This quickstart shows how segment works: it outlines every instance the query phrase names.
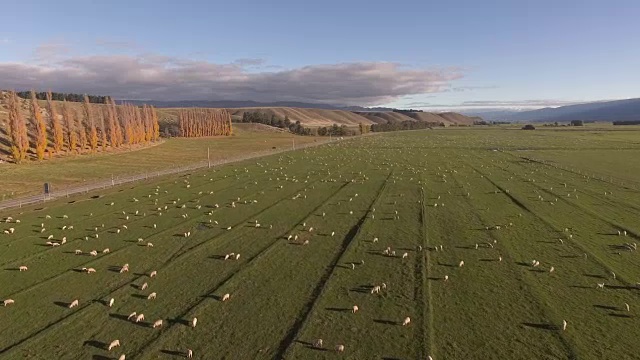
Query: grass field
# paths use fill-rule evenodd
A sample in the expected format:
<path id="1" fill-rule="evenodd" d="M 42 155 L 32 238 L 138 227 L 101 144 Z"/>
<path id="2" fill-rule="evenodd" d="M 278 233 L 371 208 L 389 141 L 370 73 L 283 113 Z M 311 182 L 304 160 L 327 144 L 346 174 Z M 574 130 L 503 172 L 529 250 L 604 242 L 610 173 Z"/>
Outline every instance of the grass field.
<path id="1" fill-rule="evenodd" d="M 149 147 L 127 152 L 90 154 L 64 157 L 38 162 L 34 161 L 17 166 L 13 164 L 0 164 L 0 200 L 12 198 L 18 196 L 42 193 L 44 182 L 50 182 L 55 190 L 111 177 L 157 171 L 207 160 L 207 148 L 210 148 L 211 160 L 216 161 L 271 150 L 274 146 L 278 149 L 291 148 L 293 139 L 300 145 L 322 139 L 297 136 L 287 133 L 268 131 L 249 124 L 234 124 L 234 136 L 228 137 L 196 138 L 176 138 L 165 140 L 159 144 Z"/>
<path id="2" fill-rule="evenodd" d="M 200 359 L 432 359 L 637 359 L 640 263 L 633 245 L 640 237 L 640 181 L 638 128 L 621 131 L 521 130 L 496 128 L 414 131 L 366 137 L 238 163 L 45 204 L 46 208 L 28 208 L 0 215 L 14 219 L 0 225 L 0 299 L 13 299 L 16 303 L 0 308 L 0 359 L 116 359 L 123 353 L 130 359 L 167 359 L 184 357 L 188 348 Z M 131 312 L 144 313 L 146 319 L 138 324 L 126 319 Z M 108 352 L 105 347 L 118 338 L 122 346 Z M 67 242 L 57 248 L 44 244 L 48 241 L 60 242 L 64 236 Z M 238 260 L 223 260 L 229 253 L 242 254 Z M 129 273 L 118 273 L 124 263 L 131 265 Z M 96 274 L 84 274 L 82 267 L 96 268 Z M 163 326 L 154 330 L 150 325 L 162 318 Z M 323 349 L 313 347 L 315 339 L 323 339 Z M 371 294 L 372 287 L 384 284 L 379 294 Z M 67 305 L 77 298 L 80 306 L 70 309 Z M 343 354 L 333 350 L 337 344 L 345 345 Z M 156 300 L 146 300 L 152 291 L 157 293 Z M 199 320 L 195 328 L 189 327 L 194 316 Z M 407 316 L 412 320 L 407 326 L 400 325 Z M 383 255 L 388 246 L 395 256 Z M 14 234 L 1 234 L 14 227 Z"/>

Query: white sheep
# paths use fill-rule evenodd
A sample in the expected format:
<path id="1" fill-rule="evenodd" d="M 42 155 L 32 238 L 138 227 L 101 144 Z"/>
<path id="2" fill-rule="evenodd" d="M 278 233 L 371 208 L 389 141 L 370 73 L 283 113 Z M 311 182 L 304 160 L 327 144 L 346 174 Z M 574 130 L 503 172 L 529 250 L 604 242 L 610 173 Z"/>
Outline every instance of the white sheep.
<path id="1" fill-rule="evenodd" d="M 76 255 L 81 255 L 83 254 L 82 250 L 76 249 L 75 252 Z"/>
<path id="2" fill-rule="evenodd" d="M 23 265 L 24 266 L 19 266 L 19 270 L 20 272 L 25 271 L 29 270 L 28 269 L 28 267 Z"/>
<path id="3" fill-rule="evenodd" d="M 16 302 L 12 299 L 7 299 L 3 301 L 3 306 L 5 306 L 5 307 L 9 305 L 13 304 Z"/>
<path id="4" fill-rule="evenodd" d="M 93 256 L 97 256 L 98 254 L 96 250 L 94 250 L 90 252 L 90 255 Z"/>
<path id="5" fill-rule="evenodd" d="M 404 259 L 408 257 L 408 253 L 406 252 L 402 255 L 402 259 Z"/>
<path id="6" fill-rule="evenodd" d="M 553 266 L 549 269 L 550 274 L 551 273 L 553 273 L 555 269 Z"/>
<path id="7" fill-rule="evenodd" d="M 223 302 L 228 300 L 230 299 L 230 295 L 231 294 L 227 293 L 223 295 L 222 300 Z"/>
<path id="8" fill-rule="evenodd" d="M 156 299 L 157 295 L 156 292 L 152 292 L 152 293 L 148 295 L 147 299 L 149 300 Z"/>
<path id="9" fill-rule="evenodd" d="M 109 301 L 108 306 L 111 307 L 114 305 L 115 299 L 113 298 L 112 297 Z"/>
<path id="10" fill-rule="evenodd" d="M 164 320 L 160 319 L 154 322 L 152 327 L 155 329 L 155 328 L 162 327 L 163 325 L 163 321 Z"/>
<path id="11" fill-rule="evenodd" d="M 371 294 L 378 293 L 380 292 L 380 286 L 374 286 L 371 290 Z"/>
<path id="12" fill-rule="evenodd" d="M 597 288 L 600 289 L 604 289 L 605 285 L 605 283 L 597 283 Z"/>
<path id="13" fill-rule="evenodd" d="M 236 253 L 235 260 L 239 260 L 240 256 L 239 252 L 237 255 Z"/>
<path id="14" fill-rule="evenodd" d="M 124 360 L 126 359 L 126 355 L 125 354 L 121 354 L 119 358 L 117 359 L 120 360 Z"/>
<path id="15" fill-rule="evenodd" d="M 406 326 L 406 325 L 410 324 L 411 320 L 410 317 L 407 317 L 403 320 L 402 325 L 402 326 Z"/>
<path id="16" fill-rule="evenodd" d="M 317 348 L 322 348 L 323 346 L 323 340 L 321 339 L 316 339 L 313 344 L 314 347 Z"/>
<path id="17" fill-rule="evenodd" d="M 464 265 L 464 261 L 462 260 L 460 261 L 458 266 L 461 267 L 465 266 Z"/>
<path id="18" fill-rule="evenodd" d="M 448 275 L 445 275 L 443 279 L 445 282 L 448 281 L 449 278 Z"/>
<path id="19" fill-rule="evenodd" d="M 627 312 L 631 311 L 630 310 L 630 307 L 628 303 L 625 303 L 625 307 Z"/>
<path id="20" fill-rule="evenodd" d="M 145 282 L 141 287 L 141 290 L 145 291 L 143 290 L 147 289 L 148 285 L 149 284 Z"/>
<path id="21" fill-rule="evenodd" d="M 190 349 L 188 349 L 187 352 L 187 358 L 193 358 L 193 351 Z"/>
<path id="22" fill-rule="evenodd" d="M 156 272 L 155 270 L 151 272 L 149 276 L 151 278 L 155 277 L 157 274 L 157 270 Z"/>
<path id="23" fill-rule="evenodd" d="M 197 317 L 194 317 L 191 322 L 191 327 L 194 328 L 196 327 L 198 321 Z"/>
<path id="24" fill-rule="evenodd" d="M 79 306 L 79 300 L 75 299 L 77 300 L 73 300 L 68 306 L 68 308 L 73 308 Z"/>
<path id="25" fill-rule="evenodd" d="M 129 320 L 133 319 L 137 317 L 137 312 L 132 312 L 127 318 L 127 320 Z"/>
<path id="26" fill-rule="evenodd" d="M 356 314 L 355 313 L 359 310 L 359 307 L 356 305 L 354 305 L 352 309 L 352 313 Z"/>
<path id="27" fill-rule="evenodd" d="M 141 321 L 143 321 L 145 318 L 144 314 L 140 313 L 142 314 L 138 314 L 135 319 L 135 322 L 138 323 Z"/>
<path id="28" fill-rule="evenodd" d="M 96 270 L 93 268 L 90 268 L 86 269 L 87 274 L 96 273 Z"/>
<path id="29" fill-rule="evenodd" d="M 110 253 L 110 249 L 109 248 L 105 248 L 102 252 L 103 254 L 107 254 Z"/>
<path id="30" fill-rule="evenodd" d="M 153 243 L 149 242 L 147 242 L 146 246 L 149 247 L 153 247 L 154 246 Z"/>
<path id="31" fill-rule="evenodd" d="M 568 323 L 566 320 L 563 320 L 563 331 L 565 331 L 567 327 Z"/>
<path id="32" fill-rule="evenodd" d="M 336 345 L 335 350 L 337 352 L 344 352 L 345 347 L 343 346 L 345 345 L 340 344 L 338 345 Z"/>
<path id="33" fill-rule="evenodd" d="M 121 346 L 120 345 L 120 341 L 116 339 L 111 342 L 108 347 L 108 351 L 111 351 L 113 348 Z"/>

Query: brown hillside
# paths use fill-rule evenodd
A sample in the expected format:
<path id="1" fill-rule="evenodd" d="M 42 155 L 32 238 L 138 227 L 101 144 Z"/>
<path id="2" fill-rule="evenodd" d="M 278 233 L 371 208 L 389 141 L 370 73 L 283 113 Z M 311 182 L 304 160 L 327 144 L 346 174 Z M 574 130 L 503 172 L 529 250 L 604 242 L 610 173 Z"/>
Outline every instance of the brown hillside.
<path id="1" fill-rule="evenodd" d="M 366 118 L 376 123 L 381 124 L 385 124 L 390 121 L 391 122 L 400 122 L 409 120 L 413 120 L 411 118 L 405 115 L 395 112 L 357 112 L 355 113 Z"/>
<path id="2" fill-rule="evenodd" d="M 274 114 L 282 118 L 286 116 L 293 122 L 300 121 L 304 126 L 315 127 L 330 126 L 334 124 L 352 126 L 358 126 L 361 122 L 368 125 L 373 124 L 374 122 L 353 112 L 338 110 L 315 109 L 301 108 L 275 107 L 269 108 L 246 108 L 228 109 L 232 115 L 241 116 L 244 112 L 251 111 L 260 111 L 270 114 Z"/>

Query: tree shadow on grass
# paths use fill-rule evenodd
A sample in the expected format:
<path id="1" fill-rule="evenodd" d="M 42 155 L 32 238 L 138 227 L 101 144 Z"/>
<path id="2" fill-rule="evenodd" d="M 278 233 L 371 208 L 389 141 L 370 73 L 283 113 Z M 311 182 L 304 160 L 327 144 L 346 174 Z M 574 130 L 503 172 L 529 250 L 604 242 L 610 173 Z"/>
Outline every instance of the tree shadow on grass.
<path id="1" fill-rule="evenodd" d="M 593 274 L 582 274 L 586 277 L 601 279 L 606 279 L 606 277 L 601 275 Z"/>
<path id="2" fill-rule="evenodd" d="M 553 324 L 537 323 L 523 322 L 522 325 L 526 327 L 544 330 L 548 330 L 553 331 L 557 330 L 560 328 L 558 326 Z"/>
<path id="3" fill-rule="evenodd" d="M 354 309 L 348 308 L 344 308 L 330 307 L 326 307 L 325 310 L 337 312 L 350 312 Z"/>

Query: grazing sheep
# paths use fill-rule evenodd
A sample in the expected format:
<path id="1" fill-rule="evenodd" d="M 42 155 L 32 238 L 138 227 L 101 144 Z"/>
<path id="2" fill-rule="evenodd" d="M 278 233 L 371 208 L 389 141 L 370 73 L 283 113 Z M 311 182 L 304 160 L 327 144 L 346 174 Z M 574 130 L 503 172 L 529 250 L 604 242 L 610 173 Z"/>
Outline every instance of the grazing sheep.
<path id="1" fill-rule="evenodd" d="M 613 279 L 616 279 L 616 275 L 615 272 L 611 271 L 613 272 L 611 272 Z"/>
<path id="2" fill-rule="evenodd" d="M 102 252 L 103 254 L 107 254 L 110 253 L 110 249 L 109 248 L 105 248 Z"/>
<path id="3" fill-rule="evenodd" d="M 96 273 L 96 270 L 93 268 L 87 268 L 86 272 L 88 273 L 86 274 Z"/>
<path id="4" fill-rule="evenodd" d="M 338 352 L 344 352 L 344 347 L 345 349 L 344 345 L 340 344 L 335 346 L 335 351 Z"/>
<path id="5" fill-rule="evenodd" d="M 124 354 L 123 354 L 117 359 L 120 360 L 124 360 L 126 359 L 126 355 Z"/>
<path id="6" fill-rule="evenodd" d="M 143 290 L 147 289 L 148 285 L 149 284 L 145 282 L 141 287 L 141 290 Z"/>
<path id="7" fill-rule="evenodd" d="M 402 259 L 404 259 L 408 257 L 408 253 L 406 252 L 402 255 Z"/>
<path id="8" fill-rule="evenodd" d="M 410 324 L 411 320 L 410 317 L 407 317 L 403 320 L 402 325 L 402 326 L 406 326 L 406 325 Z"/>
<path id="9" fill-rule="evenodd" d="M 111 307 L 114 305 L 115 299 L 113 298 L 112 297 L 109 301 L 108 306 Z"/>
<path id="10" fill-rule="evenodd" d="M 151 278 L 155 277 L 157 274 L 157 270 L 156 272 L 155 270 L 151 272 L 149 276 Z"/>
<path id="11" fill-rule="evenodd" d="M 230 254 L 226 254 L 224 258 L 224 260 L 228 260 L 230 258 Z"/>
<path id="12" fill-rule="evenodd" d="M 379 293 L 381 288 L 379 287 L 381 286 L 374 286 L 371 290 L 371 294 L 378 293 Z"/>
<path id="13" fill-rule="evenodd" d="M 625 307 L 627 312 L 631 311 L 630 310 L 630 307 L 628 303 L 625 303 Z"/>
<path id="14" fill-rule="evenodd" d="M 194 328 L 196 327 L 198 319 L 196 318 L 198 317 L 194 317 L 191 322 L 191 327 Z"/>
<path id="15" fill-rule="evenodd" d="M 235 260 L 239 260 L 240 256 L 239 252 L 237 255 L 236 253 Z"/>
<path id="16" fill-rule="evenodd" d="M 73 300 L 68 306 L 68 308 L 73 308 L 78 306 L 79 304 L 79 300 L 75 299 L 77 300 Z"/>
<path id="17" fill-rule="evenodd" d="M 498 261 L 501 262 L 502 260 L 502 256 L 499 256 L 499 257 Z"/>
<path id="18" fill-rule="evenodd" d="M 135 319 L 135 322 L 138 323 L 144 320 L 145 318 L 144 314 L 140 313 L 142 314 L 138 314 Z"/>
<path id="19" fill-rule="evenodd" d="M 465 266 L 464 265 L 464 261 L 460 261 L 458 266 L 461 267 Z"/>
<path id="20" fill-rule="evenodd" d="M 20 272 L 25 271 L 29 270 L 28 269 L 28 267 L 23 265 L 24 266 L 20 266 L 19 269 Z"/>
<path id="21" fill-rule="evenodd" d="M 47 238 L 47 240 L 50 240 L 54 238 L 54 236 L 53 235 L 49 235 Z"/>
<path id="22" fill-rule="evenodd" d="M 96 250 L 94 250 L 90 252 L 90 255 L 93 256 L 97 256 L 98 254 Z"/>
<path id="23" fill-rule="evenodd" d="M 157 292 L 152 292 L 152 293 L 148 295 L 147 299 L 149 300 L 156 299 L 157 294 L 155 293 Z"/>
<path id="24" fill-rule="evenodd" d="M 323 346 L 323 340 L 321 339 L 317 339 L 313 342 L 313 346 L 316 348 L 322 348 Z"/>
<path id="25" fill-rule="evenodd" d="M 126 264 L 120 269 L 119 273 L 129 272 L 127 271 L 129 271 L 129 266 L 130 265 Z"/>
<path id="26" fill-rule="evenodd" d="M 567 327 L 568 322 L 565 320 L 563 320 L 563 331 L 565 331 Z"/>
<path id="27" fill-rule="evenodd" d="M 76 249 L 75 252 L 76 255 L 81 255 L 83 254 L 82 250 Z"/>
<path id="28" fill-rule="evenodd" d="M 309 240 L 305 240 L 303 244 L 304 245 L 308 245 L 310 243 Z"/>
<path id="29" fill-rule="evenodd" d="M 331 236 L 333 237 L 335 235 L 335 231 L 332 231 Z"/>
<path id="30" fill-rule="evenodd" d="M 354 305 L 352 309 L 352 313 L 356 314 L 355 313 L 359 310 L 359 307 L 356 305 Z"/>
<path id="31" fill-rule="evenodd" d="M 231 294 L 227 293 L 223 295 L 222 300 L 223 302 L 228 300 L 230 299 L 230 295 Z"/>
<path id="32" fill-rule="evenodd" d="M 164 326 L 163 325 L 163 320 L 161 319 L 157 320 L 153 323 L 153 324 L 152 328 L 156 328 Z"/>
<path id="33" fill-rule="evenodd" d="M 11 304 L 13 304 L 16 302 L 12 299 L 7 299 L 3 301 L 3 306 L 5 306 L 5 307 Z"/>
<path id="34" fill-rule="evenodd" d="M 600 289 L 604 289 L 605 285 L 605 283 L 597 283 L 597 288 Z"/>
<path id="35" fill-rule="evenodd" d="M 108 347 L 108 351 L 111 351 L 113 348 L 121 346 L 120 345 L 120 341 L 116 339 L 111 342 Z"/>
<path id="36" fill-rule="evenodd" d="M 189 358 L 193 358 L 193 351 L 190 349 L 187 350 L 187 356 L 185 357 Z"/>
<path id="37" fill-rule="evenodd" d="M 351 266 L 352 270 L 355 270 L 355 264 L 353 263 L 351 263 Z"/>
<path id="38" fill-rule="evenodd" d="M 149 242 L 145 245 L 148 247 L 153 247 L 154 246 L 153 243 Z"/>
<path id="39" fill-rule="evenodd" d="M 554 269 L 553 265 L 549 270 L 550 273 L 553 273 L 555 269 Z"/>
<path id="40" fill-rule="evenodd" d="M 137 317 L 137 313 L 136 312 L 132 312 L 127 318 L 127 320 L 129 320 L 133 319 Z"/>
<path id="41" fill-rule="evenodd" d="M 443 279 L 445 282 L 448 281 L 449 278 L 448 275 L 445 275 Z"/>

